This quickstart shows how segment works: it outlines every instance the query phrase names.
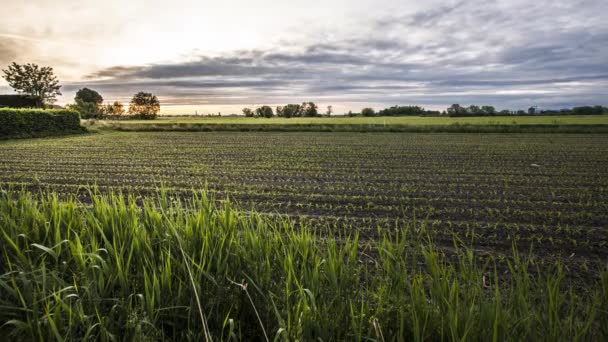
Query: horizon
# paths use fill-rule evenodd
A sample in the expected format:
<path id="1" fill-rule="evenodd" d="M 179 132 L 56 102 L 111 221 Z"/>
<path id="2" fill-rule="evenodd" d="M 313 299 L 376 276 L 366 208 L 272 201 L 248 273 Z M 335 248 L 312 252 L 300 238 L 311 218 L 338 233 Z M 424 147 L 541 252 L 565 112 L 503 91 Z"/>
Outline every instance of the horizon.
<path id="1" fill-rule="evenodd" d="M 558 109 L 584 105 L 606 105 L 608 90 L 608 23 L 597 14 L 608 13 L 608 3 L 600 0 L 538 1 L 532 4 L 523 0 L 487 3 L 477 0 L 453 1 L 431 1 L 427 3 L 356 0 L 274 2 L 270 0 L 246 1 L 236 0 L 219 4 L 206 4 L 190 0 L 131 2 L 125 4 L 114 0 L 95 5 L 45 0 L 29 3 L 10 0 L 3 5 L 5 13 L 19 13 L 0 21 L 0 70 L 12 62 L 52 66 L 63 87 L 57 105 L 72 103 L 76 90 L 85 87 L 97 90 L 108 104 L 116 100 L 127 104 L 134 93 L 144 91 L 157 95 L 161 103 L 161 114 L 239 114 L 242 107 L 273 106 L 314 100 L 322 113 L 329 104 L 337 115 L 369 106 L 377 110 L 395 105 L 417 105 L 432 110 L 443 110 L 453 103 L 491 105 L 499 109 L 526 109 L 534 105 L 544 109 Z M 4 80 L 0 78 L 0 94 L 14 93 Z"/>

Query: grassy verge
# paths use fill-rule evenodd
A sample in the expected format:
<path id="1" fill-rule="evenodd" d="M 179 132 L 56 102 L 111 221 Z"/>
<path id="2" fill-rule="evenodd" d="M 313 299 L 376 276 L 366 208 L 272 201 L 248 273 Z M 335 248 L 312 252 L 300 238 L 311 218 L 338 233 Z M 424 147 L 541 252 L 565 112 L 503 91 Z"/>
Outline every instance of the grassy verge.
<path id="1" fill-rule="evenodd" d="M 501 125 L 461 124 L 457 123 L 444 125 L 407 125 L 357 124 L 247 124 L 236 124 L 228 123 L 224 124 L 184 123 L 168 123 L 160 121 L 153 123 L 131 123 L 125 124 L 120 122 L 112 123 L 106 123 L 96 126 L 87 126 L 95 129 L 134 132 L 161 132 L 166 131 L 193 132 L 228 131 L 259 132 L 400 132 L 423 133 L 580 133 L 608 133 L 608 124 L 588 125 L 571 124 L 565 125 L 541 124 L 511 124 Z"/>
<path id="2" fill-rule="evenodd" d="M 424 225 L 414 222 L 390 232 L 380 231 L 377 241 L 361 244 L 357 234 L 345 231 L 323 240 L 307 227 L 295 228 L 289 220 L 269 220 L 254 214 L 245 216 L 237 211 L 227 202 L 220 206 L 203 191 L 186 200 L 176 199 L 161 189 L 156 197 L 139 199 L 129 195 L 91 193 L 92 202 L 85 205 L 74 199 L 60 199 L 53 193 L 16 192 L 9 189 L 0 193 L 0 270 L 0 324 L 3 333 L 11 340 L 172 340 L 247 339 L 300 340 L 568 340 L 605 340 L 608 336 L 608 269 L 599 270 L 597 280 L 578 291 L 566 280 L 564 268 L 557 263 L 552 269 L 538 269 L 533 257 L 519 256 L 515 250 L 511 260 L 479 259 L 466 243 L 454 241 L 455 257 L 448 259 L 426 237 Z M 497 263 L 507 263 L 508 273 L 495 271 Z"/>

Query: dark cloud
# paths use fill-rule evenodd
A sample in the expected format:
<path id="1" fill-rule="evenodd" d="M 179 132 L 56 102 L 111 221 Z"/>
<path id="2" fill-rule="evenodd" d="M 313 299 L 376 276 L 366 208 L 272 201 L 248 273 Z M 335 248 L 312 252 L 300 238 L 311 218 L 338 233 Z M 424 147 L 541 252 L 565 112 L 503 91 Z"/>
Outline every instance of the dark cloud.
<path id="1" fill-rule="evenodd" d="M 581 104 L 608 104 L 608 22 L 594 19 L 594 15 L 607 7 L 602 0 L 586 0 L 559 5 L 547 0 L 534 3 L 522 2 L 500 4 L 472 0 L 455 2 L 413 15 L 384 18 L 369 26 L 375 30 L 365 36 L 305 45 L 295 44 L 267 50 L 238 51 L 219 57 L 202 56 L 191 62 L 159 64 L 135 67 L 117 66 L 89 75 L 93 85 L 109 91 L 134 90 L 140 88 L 152 89 L 169 97 L 172 104 L 199 104 L 279 103 L 305 98 L 329 98 L 335 102 L 403 103 L 430 105 L 485 103 L 502 107 L 525 108 L 531 104 L 553 107 L 564 107 Z"/>

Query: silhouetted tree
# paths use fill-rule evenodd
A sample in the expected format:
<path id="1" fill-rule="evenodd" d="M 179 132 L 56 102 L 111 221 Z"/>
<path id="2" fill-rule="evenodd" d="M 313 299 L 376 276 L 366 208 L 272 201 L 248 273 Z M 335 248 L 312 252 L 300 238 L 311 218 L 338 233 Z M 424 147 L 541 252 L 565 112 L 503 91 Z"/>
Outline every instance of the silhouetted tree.
<path id="1" fill-rule="evenodd" d="M 604 107 L 600 106 L 579 106 L 581 107 L 576 107 L 572 108 L 572 114 L 577 115 L 599 115 L 604 113 L 605 109 Z"/>
<path id="2" fill-rule="evenodd" d="M 150 93 L 140 92 L 134 95 L 130 103 L 129 110 L 129 114 L 137 116 L 143 119 L 155 119 L 160 111 L 160 104 L 156 96 Z"/>
<path id="3" fill-rule="evenodd" d="M 302 105 L 301 110 L 303 114 L 303 116 L 310 117 L 314 117 L 318 115 L 317 106 L 314 102 L 303 102 Z"/>
<path id="4" fill-rule="evenodd" d="M 447 111 L 449 116 L 465 116 L 469 113 L 468 112 L 466 108 L 461 106 L 458 104 L 454 104 L 448 108 Z"/>
<path id="5" fill-rule="evenodd" d="M 488 106 L 486 105 L 481 107 L 481 111 L 486 115 L 492 116 L 497 114 L 495 107 L 491 106 Z"/>
<path id="6" fill-rule="evenodd" d="M 372 108 L 363 108 L 361 112 L 362 115 L 368 117 L 375 116 L 376 113 L 375 112 Z"/>
<path id="7" fill-rule="evenodd" d="M 330 104 L 328 107 L 327 105 L 327 109 L 326 114 L 327 116 L 331 116 L 331 115 L 333 112 L 333 108 Z"/>
<path id="8" fill-rule="evenodd" d="M 249 108 L 243 108 L 242 110 L 243 114 L 247 117 L 252 117 L 254 116 L 254 112 Z"/>
<path id="9" fill-rule="evenodd" d="M 60 90 L 61 86 L 51 67 L 39 67 L 38 65 L 30 63 L 22 65 L 13 62 L 7 69 L 3 69 L 4 76 L 3 77 L 12 88 L 19 93 L 38 97 L 40 100 L 39 106 L 43 106 L 46 104 L 53 104 L 56 100 L 56 96 L 61 94 Z"/>
<path id="10" fill-rule="evenodd" d="M 288 104 L 282 107 L 281 108 L 281 114 L 279 115 L 278 111 L 277 113 L 278 115 L 286 118 L 297 117 L 302 116 L 302 111 L 303 107 L 301 105 L 295 104 Z"/>
<path id="11" fill-rule="evenodd" d="M 271 118 L 274 114 L 272 108 L 269 106 L 263 106 L 256 109 L 256 115 L 259 117 Z"/>

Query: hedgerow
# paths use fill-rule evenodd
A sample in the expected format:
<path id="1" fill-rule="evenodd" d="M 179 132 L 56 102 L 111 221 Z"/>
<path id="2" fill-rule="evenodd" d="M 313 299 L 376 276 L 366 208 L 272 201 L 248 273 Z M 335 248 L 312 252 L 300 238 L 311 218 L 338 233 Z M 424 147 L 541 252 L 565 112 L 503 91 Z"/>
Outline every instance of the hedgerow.
<path id="1" fill-rule="evenodd" d="M 80 125 L 80 117 L 77 112 L 68 110 L 21 109 L 0 108 L 0 138 L 27 137 L 64 134 L 68 133 L 81 132 L 83 131 Z"/>

